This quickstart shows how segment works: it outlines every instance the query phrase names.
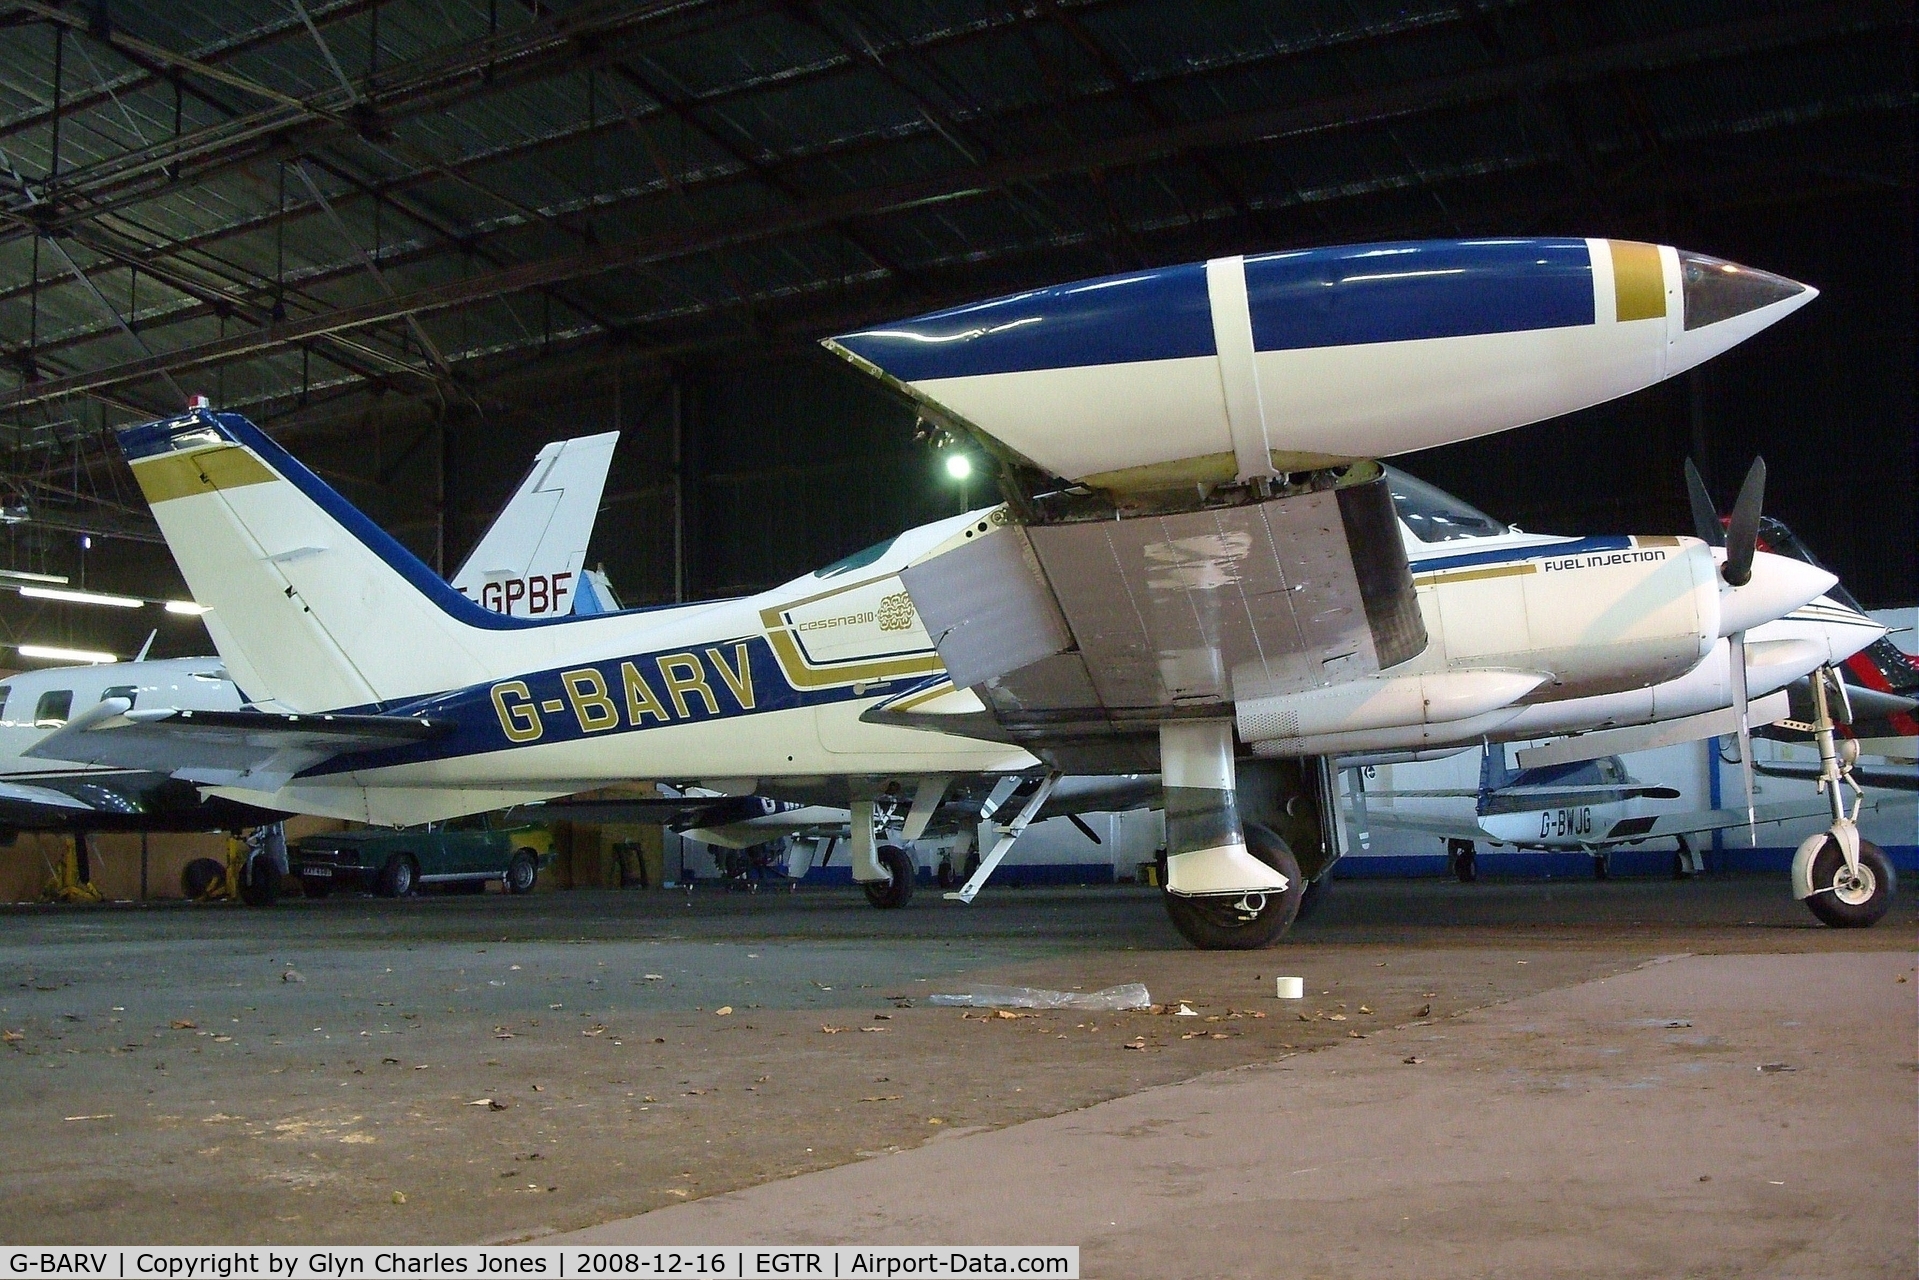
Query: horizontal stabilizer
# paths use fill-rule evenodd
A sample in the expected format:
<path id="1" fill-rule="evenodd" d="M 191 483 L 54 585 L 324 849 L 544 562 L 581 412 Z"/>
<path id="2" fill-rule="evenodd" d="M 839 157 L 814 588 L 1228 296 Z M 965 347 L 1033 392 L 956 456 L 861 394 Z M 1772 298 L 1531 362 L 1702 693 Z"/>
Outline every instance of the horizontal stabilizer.
<path id="1" fill-rule="evenodd" d="M 107 698 L 35 744 L 26 754 L 77 763 L 150 770 L 197 783 L 273 792 L 303 770 L 345 754 L 407 744 L 439 735 L 450 726 L 420 718 L 367 715 L 298 715 L 245 710 L 223 711 L 132 708 L 127 699 Z"/>

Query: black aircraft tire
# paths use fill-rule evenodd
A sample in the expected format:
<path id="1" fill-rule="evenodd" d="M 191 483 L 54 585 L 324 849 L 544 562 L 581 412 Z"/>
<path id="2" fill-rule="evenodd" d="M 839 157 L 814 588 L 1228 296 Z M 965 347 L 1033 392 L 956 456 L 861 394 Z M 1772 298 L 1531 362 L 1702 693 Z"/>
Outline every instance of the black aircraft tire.
<path id="1" fill-rule="evenodd" d="M 1449 860 L 1453 874 L 1460 883 L 1475 883 L 1477 879 L 1476 858 L 1476 850 L 1471 842 L 1463 841 L 1448 841 Z"/>
<path id="2" fill-rule="evenodd" d="M 1896 890 L 1896 873 L 1882 849 L 1861 839 L 1859 852 L 1860 876 L 1856 883 L 1848 883 L 1843 855 L 1836 840 L 1828 836 L 1812 860 L 1811 878 L 1815 893 L 1805 900 L 1807 907 L 1820 921 L 1833 928 L 1865 928 L 1875 924 L 1887 913 Z"/>
<path id="3" fill-rule="evenodd" d="M 328 896 L 333 886 L 329 878 L 315 876 L 302 876 L 301 885 L 304 896 L 308 898 L 322 899 Z"/>
<path id="4" fill-rule="evenodd" d="M 380 875 L 378 886 L 381 895 L 392 898 L 401 898 L 409 895 L 417 886 L 417 866 L 411 856 L 406 854 L 397 854 L 388 860 Z"/>
<path id="5" fill-rule="evenodd" d="M 514 894 L 531 893 L 537 881 L 538 861 L 532 850 L 520 849 L 509 862 L 504 881 L 507 892 Z"/>
<path id="6" fill-rule="evenodd" d="M 243 877 L 241 896 L 244 903 L 249 906 L 259 907 L 272 906 L 277 902 L 280 886 L 280 875 L 270 859 L 264 856 L 257 856 L 247 864 Z"/>
<path id="7" fill-rule="evenodd" d="M 1304 889 L 1298 911 L 1294 919 L 1294 923 L 1303 922 L 1319 909 L 1332 890 L 1332 877 L 1329 871 L 1322 874 L 1319 879 L 1309 882 Z"/>
<path id="8" fill-rule="evenodd" d="M 884 846 L 878 850 L 877 859 L 888 870 L 888 881 L 866 883 L 862 885 L 867 899 L 872 906 L 882 909 L 893 909 L 905 906 L 912 896 L 915 879 L 915 869 L 911 857 L 901 848 L 894 846 Z"/>
<path id="9" fill-rule="evenodd" d="M 1294 856 L 1281 838 L 1269 829 L 1249 822 L 1244 829 L 1247 851 L 1288 879 L 1288 889 L 1282 893 L 1266 894 L 1257 910 L 1241 909 L 1246 897 L 1178 895 L 1163 889 L 1161 898 L 1176 929 L 1195 947 L 1202 950 L 1252 950 L 1278 943 L 1297 917 L 1307 886 Z"/>
<path id="10" fill-rule="evenodd" d="M 225 864 L 213 858 L 197 858 L 188 862 L 181 872 L 182 895 L 191 900 L 199 900 L 217 880 L 225 875 Z"/>

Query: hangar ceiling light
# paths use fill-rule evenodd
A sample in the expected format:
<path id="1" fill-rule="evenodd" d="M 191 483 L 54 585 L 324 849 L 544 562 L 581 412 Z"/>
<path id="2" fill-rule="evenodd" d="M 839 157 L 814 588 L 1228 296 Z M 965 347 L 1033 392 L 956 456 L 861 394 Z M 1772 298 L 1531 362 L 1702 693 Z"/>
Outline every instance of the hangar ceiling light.
<path id="1" fill-rule="evenodd" d="M 59 588 L 34 586 L 22 586 L 18 588 L 20 596 L 61 601 L 71 603 L 97 605 L 124 608 L 139 608 L 147 602 L 138 598 Z"/>
<path id="2" fill-rule="evenodd" d="M 118 656 L 111 653 L 32 644 L 15 645 L 18 653 L 23 657 L 75 663 L 110 664 L 119 662 Z"/>

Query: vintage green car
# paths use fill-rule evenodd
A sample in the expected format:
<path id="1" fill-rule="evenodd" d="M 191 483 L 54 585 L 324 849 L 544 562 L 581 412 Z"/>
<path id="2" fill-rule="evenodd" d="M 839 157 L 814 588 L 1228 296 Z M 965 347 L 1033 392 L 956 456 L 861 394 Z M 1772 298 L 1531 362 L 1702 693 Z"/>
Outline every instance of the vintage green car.
<path id="1" fill-rule="evenodd" d="M 371 828 L 306 836 L 289 853 L 290 868 L 309 897 L 323 897 L 338 887 L 367 888 L 389 897 L 403 897 L 426 885 L 442 885 L 453 891 L 482 892 L 488 882 L 499 881 L 508 893 L 528 893 L 534 888 L 540 868 L 553 860 L 553 836 L 542 827 L 508 822 L 498 815 L 482 814 L 419 827 L 396 829 Z"/>

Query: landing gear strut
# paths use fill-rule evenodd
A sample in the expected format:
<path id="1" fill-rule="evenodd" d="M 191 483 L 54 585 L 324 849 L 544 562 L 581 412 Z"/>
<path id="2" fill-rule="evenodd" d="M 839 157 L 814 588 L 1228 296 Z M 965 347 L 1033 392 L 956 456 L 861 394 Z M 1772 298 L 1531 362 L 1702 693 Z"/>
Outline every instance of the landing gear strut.
<path id="1" fill-rule="evenodd" d="M 1250 949 L 1270 945 L 1283 935 L 1296 918 L 1306 884 L 1296 859 L 1283 840 L 1264 826 L 1240 822 L 1232 722 L 1224 720 L 1167 722 L 1160 726 L 1161 766 L 1165 803 L 1168 856 L 1164 902 L 1175 928 L 1200 949 Z"/>
<path id="2" fill-rule="evenodd" d="M 1828 796 L 1833 819 L 1830 829 L 1807 839 L 1797 849 L 1792 866 L 1793 892 L 1821 922 L 1836 928 L 1870 927 L 1886 914 L 1896 889 L 1896 875 L 1883 850 L 1859 837 L 1856 821 L 1864 793 L 1850 772 L 1858 753 L 1856 741 L 1836 744 L 1830 698 L 1838 697 L 1850 722 L 1850 709 L 1844 687 L 1831 667 L 1822 667 L 1811 678 L 1815 720 L 1796 727 L 1812 731 L 1819 748 L 1821 764 L 1820 791 Z M 1841 786 L 1850 786 L 1854 794 L 1849 812 Z"/>

